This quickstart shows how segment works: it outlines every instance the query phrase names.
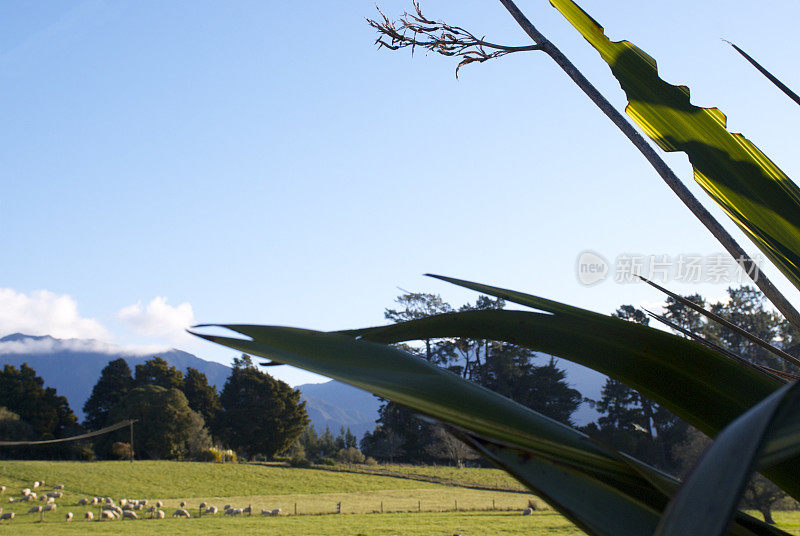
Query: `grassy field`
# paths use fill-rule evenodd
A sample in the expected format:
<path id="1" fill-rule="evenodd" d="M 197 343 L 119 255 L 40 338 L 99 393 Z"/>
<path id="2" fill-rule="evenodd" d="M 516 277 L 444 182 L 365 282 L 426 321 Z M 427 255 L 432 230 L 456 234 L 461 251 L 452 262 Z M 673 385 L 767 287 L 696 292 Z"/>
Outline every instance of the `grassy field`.
<path id="1" fill-rule="evenodd" d="M 582 534 L 577 528 L 530 494 L 495 489 L 519 487 L 514 480 L 493 469 L 461 469 L 438 467 L 383 466 L 369 471 L 384 471 L 393 475 L 356 473 L 343 468 L 323 469 L 298 469 L 272 465 L 214 464 L 183 462 L 26 462 L 0 462 L 0 484 L 9 488 L 1 498 L 4 511 L 17 513 L 15 520 L 0 522 L 0 532 L 10 534 L 39 534 L 53 536 L 72 534 L 165 535 L 212 535 L 236 532 L 237 536 L 256 535 L 396 535 L 400 536 L 469 534 L 502 535 L 519 534 L 564 536 Z M 82 519 L 84 512 L 91 509 L 97 515 L 98 508 L 76 506 L 80 498 L 94 496 L 157 500 L 163 500 L 168 517 L 183 500 L 194 517 L 190 519 L 88 522 Z M 34 480 L 46 480 L 45 491 L 57 484 L 65 484 L 65 496 L 58 500 L 58 512 L 48 513 L 43 524 L 38 515 L 25 513 L 33 503 L 8 503 L 8 496 L 18 496 L 22 487 L 29 487 Z M 226 503 L 241 507 L 252 505 L 253 510 L 282 508 L 281 517 L 262 517 L 196 516 L 201 500 L 222 508 Z M 800 512 L 775 512 L 780 528 L 800 536 Z M 468 488 L 414 479 L 421 476 L 473 486 Z M 520 515 L 531 499 L 541 508 L 531 516 Z M 75 520 L 69 524 L 64 521 L 66 511 L 75 513 Z M 342 515 L 335 515 L 337 501 L 342 503 Z"/>

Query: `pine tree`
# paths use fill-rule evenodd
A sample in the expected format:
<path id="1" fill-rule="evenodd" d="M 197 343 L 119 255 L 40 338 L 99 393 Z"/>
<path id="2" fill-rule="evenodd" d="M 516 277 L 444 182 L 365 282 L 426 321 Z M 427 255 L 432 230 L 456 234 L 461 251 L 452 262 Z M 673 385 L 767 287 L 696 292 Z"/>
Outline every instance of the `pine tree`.
<path id="1" fill-rule="evenodd" d="M 286 384 L 255 368 L 249 356 L 244 356 L 240 359 L 234 360 L 234 368 L 223 389 L 220 398 L 222 408 L 219 427 L 223 439 L 229 446 L 250 457 L 260 454 L 272 458 L 289 447 L 302 433 L 309 421 L 305 409 L 305 402 L 300 402 L 300 393 Z"/>
<path id="2" fill-rule="evenodd" d="M 109 362 L 103 369 L 100 376 L 83 408 L 85 415 L 84 425 L 92 431 L 108 425 L 108 415 L 113 408 L 133 387 L 134 381 L 132 377 L 130 368 L 125 360 L 121 358 Z"/>

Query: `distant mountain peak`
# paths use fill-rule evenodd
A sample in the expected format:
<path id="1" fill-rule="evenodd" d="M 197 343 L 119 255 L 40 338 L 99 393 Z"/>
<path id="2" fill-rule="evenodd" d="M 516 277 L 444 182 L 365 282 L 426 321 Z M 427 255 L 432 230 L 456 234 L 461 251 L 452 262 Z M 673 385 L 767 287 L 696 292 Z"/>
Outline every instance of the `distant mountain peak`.
<path id="1" fill-rule="evenodd" d="M 52 337 L 48 335 L 40 336 L 30 335 L 19 333 L 15 333 L 10 335 L 0 338 L 0 342 L 12 342 L 35 341 L 50 340 L 54 341 L 59 340 Z"/>

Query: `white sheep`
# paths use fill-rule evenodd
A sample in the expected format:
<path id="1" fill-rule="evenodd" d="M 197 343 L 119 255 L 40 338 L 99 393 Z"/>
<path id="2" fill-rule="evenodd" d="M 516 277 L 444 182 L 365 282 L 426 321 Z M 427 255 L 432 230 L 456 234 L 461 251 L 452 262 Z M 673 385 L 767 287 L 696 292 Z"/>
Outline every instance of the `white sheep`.
<path id="1" fill-rule="evenodd" d="M 119 506 L 123 507 L 124 509 L 127 504 L 128 504 L 128 500 L 124 498 L 123 498 L 119 500 Z"/>
<path id="2" fill-rule="evenodd" d="M 55 503 L 55 498 L 52 497 L 48 497 L 46 501 L 47 504 L 51 504 Z"/>
<path id="3" fill-rule="evenodd" d="M 71 512 L 67 512 L 65 515 L 65 521 L 67 522 L 71 522 L 73 518 L 73 513 Z"/>
<path id="4" fill-rule="evenodd" d="M 278 516 L 281 514 L 282 510 L 279 508 L 271 510 L 271 515 L 274 516 Z"/>
<path id="5" fill-rule="evenodd" d="M 111 520 L 116 519 L 117 516 L 113 510 L 102 510 L 101 515 L 101 519 L 107 519 Z M 90 513 L 92 512 L 88 512 L 86 513 Z"/>
<path id="6" fill-rule="evenodd" d="M 266 509 L 261 509 L 261 515 L 264 516 L 270 516 L 272 515 L 270 510 Z"/>
<path id="7" fill-rule="evenodd" d="M 533 508 L 529 507 L 523 510 L 523 516 L 532 515 L 533 511 Z"/>
<path id="8" fill-rule="evenodd" d="M 64 484 L 61 484 L 54 486 L 53 490 L 64 490 L 65 488 Z"/>
<path id="9" fill-rule="evenodd" d="M 208 506 L 206 502 L 201 502 L 199 506 L 200 509 L 204 509 Z"/>
<path id="10" fill-rule="evenodd" d="M 31 493 L 31 489 L 29 488 L 23 488 L 21 491 L 21 495 L 25 496 L 30 494 Z"/>
<path id="11" fill-rule="evenodd" d="M 0 486 L 0 494 L 1 494 L 5 493 L 6 489 L 7 489 L 6 486 Z"/>
<path id="12" fill-rule="evenodd" d="M 83 506 L 88 505 L 90 501 L 86 498 L 81 498 L 78 502 L 77 504 Z"/>
<path id="13" fill-rule="evenodd" d="M 7 512 L 5 513 L 0 514 L 0 520 L 10 520 L 14 519 L 16 513 L 12 512 Z"/>
<path id="14" fill-rule="evenodd" d="M 42 506 L 32 506 L 27 512 L 28 514 L 37 513 L 41 513 L 43 509 L 42 510 Z"/>
<path id="15" fill-rule="evenodd" d="M 135 520 L 139 518 L 138 517 L 136 513 L 132 511 L 128 510 L 127 510 L 123 512 L 122 519 L 131 519 Z"/>
<path id="16" fill-rule="evenodd" d="M 63 492 L 54 490 L 47 493 L 47 497 L 59 498 L 63 497 Z"/>
<path id="17" fill-rule="evenodd" d="M 89 521 L 93 520 L 94 516 L 92 512 L 91 511 L 87 511 L 84 515 L 84 518 Z"/>
<path id="18" fill-rule="evenodd" d="M 22 499 L 17 499 L 13 497 L 9 497 L 9 503 L 12 503 L 20 501 Z"/>
<path id="19" fill-rule="evenodd" d="M 30 502 L 36 499 L 37 497 L 36 493 L 31 492 L 23 497 L 22 500 L 28 502 Z"/>
<path id="20" fill-rule="evenodd" d="M 159 509 L 159 510 L 156 511 L 156 518 L 159 519 L 164 519 L 165 517 L 165 513 L 164 511 Z"/>
<path id="21" fill-rule="evenodd" d="M 35 481 L 32 486 L 34 488 L 36 488 L 40 486 L 40 482 L 39 481 Z"/>
<path id="22" fill-rule="evenodd" d="M 137 502 L 143 506 L 146 506 L 148 504 L 148 500 L 146 499 L 142 499 L 144 500 L 140 500 Z"/>
<path id="23" fill-rule="evenodd" d="M 158 500 L 155 505 L 158 508 L 162 508 L 163 506 L 163 502 L 160 500 Z"/>
<path id="24" fill-rule="evenodd" d="M 208 506 L 210 507 L 206 508 L 205 513 L 208 514 L 214 515 L 218 512 L 218 508 L 215 506 Z"/>
<path id="25" fill-rule="evenodd" d="M 181 508 L 176 510 L 175 511 L 172 515 L 172 517 L 182 517 L 191 518 L 190 513 L 186 510 Z"/>
<path id="26" fill-rule="evenodd" d="M 54 503 L 49 503 L 44 506 L 43 511 L 54 511 L 57 509 L 57 505 Z"/>

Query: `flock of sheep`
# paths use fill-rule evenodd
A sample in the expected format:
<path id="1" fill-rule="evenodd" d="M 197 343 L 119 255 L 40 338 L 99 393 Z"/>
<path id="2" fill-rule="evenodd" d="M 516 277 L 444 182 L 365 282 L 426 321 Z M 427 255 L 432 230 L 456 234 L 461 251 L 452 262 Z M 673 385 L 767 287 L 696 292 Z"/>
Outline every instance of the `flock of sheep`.
<path id="1" fill-rule="evenodd" d="M 77 504 L 81 506 L 97 506 L 99 510 L 98 520 L 130 519 L 135 520 L 145 517 L 153 519 L 164 519 L 163 502 L 159 500 L 148 507 L 148 500 L 120 499 L 117 503 L 110 497 L 81 498 Z M 55 512 L 57 508 L 56 499 L 62 498 L 64 485 L 55 485 L 51 491 L 37 493 L 32 490 L 44 486 L 45 481 L 35 481 L 31 488 L 22 488 L 20 497 L 10 497 L 8 502 L 32 502 L 38 500 L 45 503 L 44 505 L 34 505 L 28 509 L 27 514 L 39 513 L 43 522 L 45 512 Z M 229 504 L 223 508 L 225 515 L 235 516 L 240 515 L 252 515 L 252 507 L 236 508 Z M 219 509 L 215 506 L 202 502 L 198 506 L 198 516 L 218 514 Z M 185 508 L 186 504 L 182 501 L 179 508 L 172 513 L 172 517 L 190 518 L 192 514 Z M 280 508 L 271 510 L 261 509 L 261 516 L 278 516 L 282 513 Z M 16 517 L 14 512 L 4 512 L 0 507 L 0 520 L 12 520 Z M 83 516 L 85 520 L 90 521 L 96 519 L 93 511 L 86 511 Z M 74 517 L 73 512 L 66 512 L 65 519 L 69 523 Z M 6 492 L 6 486 L 0 486 L 0 495 Z"/>

